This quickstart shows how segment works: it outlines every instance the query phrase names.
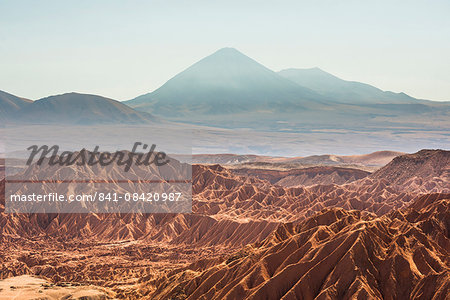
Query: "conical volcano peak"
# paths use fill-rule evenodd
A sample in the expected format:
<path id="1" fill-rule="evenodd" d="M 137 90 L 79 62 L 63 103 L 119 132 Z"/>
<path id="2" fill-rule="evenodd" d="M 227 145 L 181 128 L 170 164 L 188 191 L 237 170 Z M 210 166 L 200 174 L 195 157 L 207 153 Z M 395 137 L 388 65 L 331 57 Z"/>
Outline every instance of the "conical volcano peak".
<path id="1" fill-rule="evenodd" d="M 215 58 L 215 59 L 219 58 L 236 59 L 240 59 L 244 60 L 255 61 L 254 60 L 240 51 L 235 48 L 230 47 L 226 47 L 218 50 L 206 57 L 204 58 Z"/>
<path id="2" fill-rule="evenodd" d="M 227 48 L 222 48 L 218 50 L 210 55 L 204 58 L 195 64 L 193 65 L 211 65 L 220 66 L 220 68 L 225 68 L 229 67 L 233 65 L 239 65 L 243 67 L 245 66 L 254 65 L 254 66 L 258 65 L 258 68 L 262 68 L 268 70 L 268 69 L 251 58 L 234 48 L 226 47 Z"/>
<path id="3" fill-rule="evenodd" d="M 338 105 L 394 104 L 398 106 L 388 108 L 374 107 L 374 113 L 378 113 L 378 109 L 388 109 L 389 115 L 393 109 L 403 111 L 398 104 L 416 104 L 417 100 L 406 95 L 383 91 L 370 85 L 341 79 L 329 73 L 318 67 L 303 69 L 286 69 L 276 73 L 232 46 L 219 49 L 193 64 L 173 77 L 155 91 L 140 96 L 125 103 L 130 106 L 139 110 L 152 113 L 172 119 L 175 111 L 177 120 L 198 120 L 202 117 L 211 121 L 211 115 L 227 115 L 238 113 L 270 114 L 275 118 L 280 118 L 276 114 L 291 114 L 297 123 L 299 113 L 303 113 L 307 111 L 316 111 L 322 119 L 324 112 L 339 111 Z M 423 111 L 419 105 L 410 108 L 415 112 Z M 342 118 L 340 114 L 336 119 Z M 355 116 L 360 116 L 359 111 Z"/>
<path id="4" fill-rule="evenodd" d="M 143 95 L 126 103 L 132 107 L 137 107 L 144 111 L 158 111 L 159 115 L 171 117 L 176 110 L 178 116 L 206 116 L 222 114 L 245 113 L 251 111 L 277 112 L 279 108 L 291 107 L 304 109 L 306 105 L 315 104 L 321 96 L 285 78 L 237 50 L 233 48 L 222 48 L 192 65 L 172 78 L 157 90 L 149 94 Z"/>
<path id="5" fill-rule="evenodd" d="M 212 55 L 242 55 L 246 56 L 243 53 L 236 49 L 231 47 L 225 47 L 223 48 L 222 48 L 213 53 Z"/>

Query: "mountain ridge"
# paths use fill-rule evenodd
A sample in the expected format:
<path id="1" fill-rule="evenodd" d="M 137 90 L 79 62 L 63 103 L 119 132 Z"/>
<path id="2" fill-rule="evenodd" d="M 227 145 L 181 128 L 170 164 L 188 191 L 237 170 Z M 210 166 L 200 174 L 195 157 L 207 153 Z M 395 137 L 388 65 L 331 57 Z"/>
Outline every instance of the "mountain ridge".
<path id="1" fill-rule="evenodd" d="M 271 110 L 282 109 L 279 105 L 303 107 L 325 102 L 325 98 L 311 90 L 300 86 L 290 80 L 286 79 L 244 54 L 233 48 L 222 48 L 190 66 L 170 79 L 157 90 L 124 102 L 132 107 L 145 111 L 151 109 L 157 110 L 161 114 L 171 114 L 174 110 L 178 112 L 183 113 L 178 106 L 186 106 L 186 103 L 192 102 L 192 108 L 186 107 L 186 114 L 200 112 L 216 114 L 250 111 L 255 106 L 259 109 Z M 168 104 L 172 105 L 169 110 Z"/>
<path id="2" fill-rule="evenodd" d="M 446 124 L 450 113 L 450 102 L 439 102 L 417 99 L 405 94 L 381 90 L 368 84 L 343 80 L 318 68 L 306 69 L 291 69 L 275 72 L 235 49 L 225 48 L 219 50 L 195 63 L 173 77 L 156 90 L 123 102 L 137 110 L 149 112 L 177 122 L 224 128 L 247 128 L 271 131 L 308 129 L 312 127 L 357 130 L 379 128 L 397 128 L 403 126 L 411 130 L 424 126 L 431 117 L 436 124 Z M 298 71 L 304 75 L 298 77 Z"/>
<path id="3" fill-rule="evenodd" d="M 18 111 L 24 107 L 32 103 L 32 101 L 24 98 L 19 97 L 9 93 L 0 90 L 0 118 L 5 118 L 10 114 Z"/>
<path id="4" fill-rule="evenodd" d="M 377 100 L 382 103 L 386 102 L 391 103 L 404 103 L 408 102 L 413 103 L 430 100 L 421 100 L 410 96 L 402 92 L 398 93 L 390 91 L 384 91 L 374 86 L 362 82 L 345 80 L 340 78 L 317 67 L 305 69 L 297 68 L 292 68 L 284 69 L 278 72 L 278 74 L 300 85 L 308 88 L 337 101 L 349 101 L 346 103 L 364 103 Z"/>
<path id="5" fill-rule="evenodd" d="M 15 110 L 7 120 L 14 124 L 50 124 L 54 123 L 61 124 L 75 124 L 82 125 L 101 124 L 124 123 L 147 123 L 155 121 L 155 117 L 148 113 L 135 111 L 135 110 L 116 100 L 95 95 L 71 92 L 62 94 L 50 96 L 33 101 L 26 102 L 27 104 Z"/>

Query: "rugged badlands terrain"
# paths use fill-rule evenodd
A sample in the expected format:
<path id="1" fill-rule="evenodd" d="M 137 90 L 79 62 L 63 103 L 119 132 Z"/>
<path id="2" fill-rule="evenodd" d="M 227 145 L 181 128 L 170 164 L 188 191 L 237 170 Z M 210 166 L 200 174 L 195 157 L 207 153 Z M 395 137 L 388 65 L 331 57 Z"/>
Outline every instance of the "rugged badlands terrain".
<path id="1" fill-rule="evenodd" d="M 69 297 L 76 298 L 85 290 L 87 298 L 164 299 L 368 299 L 448 299 L 450 286 L 450 211 L 450 151 L 424 150 L 414 154 L 399 156 L 374 173 L 328 166 L 298 170 L 230 169 L 217 165 L 193 165 L 193 214 L 10 214 L 0 212 L 0 296 L 38 293 L 50 299 Z M 28 286 L 10 284 L 22 274 L 31 282 Z M 2 179 L 0 189 L 3 198 L 5 183 Z M 5 200 L 1 198 L 0 211 L 4 209 Z"/>

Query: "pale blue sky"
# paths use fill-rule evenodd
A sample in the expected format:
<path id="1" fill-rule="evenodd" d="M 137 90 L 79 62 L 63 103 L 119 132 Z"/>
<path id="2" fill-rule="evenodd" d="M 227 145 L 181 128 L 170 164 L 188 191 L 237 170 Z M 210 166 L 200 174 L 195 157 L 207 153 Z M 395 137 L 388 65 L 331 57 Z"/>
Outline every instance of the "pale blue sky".
<path id="1" fill-rule="evenodd" d="M 36 99 L 50 95 L 73 91 L 97 94 L 120 100 L 127 100 L 155 89 L 176 74 L 198 60 L 223 47 L 234 47 L 275 71 L 290 67 L 299 68 L 318 67 L 344 79 L 366 82 L 385 90 L 403 91 L 417 98 L 450 101 L 450 1 L 418 1 L 414 0 L 380 1 L 338 1 L 334 0 L 296 1 L 167 1 L 37 1 L 3 0 L 0 4 L 0 89 L 24 97 Z"/>

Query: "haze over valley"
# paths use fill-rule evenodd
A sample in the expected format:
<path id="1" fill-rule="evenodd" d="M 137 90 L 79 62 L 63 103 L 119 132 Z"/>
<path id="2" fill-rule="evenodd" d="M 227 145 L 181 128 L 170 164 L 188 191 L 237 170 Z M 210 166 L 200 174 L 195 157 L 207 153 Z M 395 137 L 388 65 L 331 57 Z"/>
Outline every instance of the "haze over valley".
<path id="1" fill-rule="evenodd" d="M 320 69 L 290 69 L 274 72 L 234 48 L 223 48 L 199 61 L 169 80 L 155 91 L 125 102 L 121 102 L 99 96 L 75 93 L 52 96 L 33 101 L 3 92 L 0 95 L 0 116 L 4 124 L 21 125 L 34 124 L 88 126 L 127 124 L 150 126 L 151 122 L 168 123 L 191 130 L 193 153 L 225 153 L 292 156 L 322 154 L 365 154 L 383 149 L 404 152 L 413 152 L 423 148 L 448 148 L 448 129 L 450 125 L 450 103 L 416 99 L 405 94 L 385 91 L 363 83 L 342 80 Z"/>

